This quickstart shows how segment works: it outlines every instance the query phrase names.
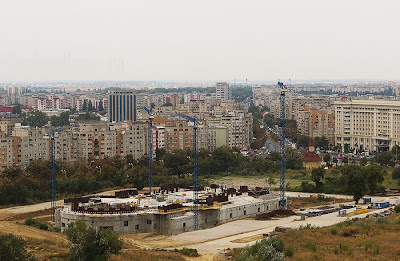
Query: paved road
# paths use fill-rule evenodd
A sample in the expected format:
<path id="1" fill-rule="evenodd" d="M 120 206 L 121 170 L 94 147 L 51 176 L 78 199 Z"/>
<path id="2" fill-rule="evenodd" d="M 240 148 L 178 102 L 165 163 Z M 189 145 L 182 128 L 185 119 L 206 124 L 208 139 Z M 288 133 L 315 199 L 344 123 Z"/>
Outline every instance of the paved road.
<path id="1" fill-rule="evenodd" d="M 296 228 L 300 226 L 309 224 L 321 227 L 328 226 L 345 221 L 347 217 L 338 216 L 336 212 L 334 213 L 328 214 L 316 217 L 308 218 L 304 221 L 299 221 L 299 216 L 293 217 L 295 216 L 274 220 L 265 221 L 245 220 L 234 221 L 212 228 L 184 233 L 170 237 L 169 239 L 184 242 L 188 242 L 188 244 L 182 247 L 196 248 L 201 254 L 217 253 L 222 251 L 227 248 L 231 248 L 244 247 L 248 244 L 255 243 L 256 240 L 245 243 L 233 243 L 232 241 L 246 238 L 272 232 L 276 226 L 280 226 Z M 356 217 L 364 217 L 368 214 L 357 215 Z M 368 213 L 380 212 L 383 210 L 377 210 Z"/>
<path id="2" fill-rule="evenodd" d="M 20 214 L 33 212 L 43 210 L 50 209 L 51 207 L 51 202 L 44 202 L 46 203 L 42 203 L 31 205 L 18 206 L 2 209 L 0 209 L 0 215 L 7 215 Z M 119 191 L 122 189 L 117 189 L 117 190 L 113 190 L 102 192 L 93 195 L 114 195 L 114 191 Z M 56 205 L 63 204 L 63 200 L 58 200 L 57 202 L 56 200 Z"/>

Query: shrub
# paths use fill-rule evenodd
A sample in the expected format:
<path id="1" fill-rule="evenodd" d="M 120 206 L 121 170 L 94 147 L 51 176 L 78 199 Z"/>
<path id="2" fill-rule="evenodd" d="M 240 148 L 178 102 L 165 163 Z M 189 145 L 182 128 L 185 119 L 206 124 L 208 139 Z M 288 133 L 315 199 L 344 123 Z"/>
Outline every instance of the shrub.
<path id="1" fill-rule="evenodd" d="M 25 218 L 24 225 L 33 226 L 36 222 L 36 220 L 32 218 L 27 218 L 26 220 Z"/>
<path id="2" fill-rule="evenodd" d="M 373 255 L 375 255 L 379 254 L 379 245 L 376 245 L 373 251 Z"/>
<path id="3" fill-rule="evenodd" d="M 333 235 L 337 235 L 338 233 L 338 232 L 337 228 L 334 227 L 330 229 L 330 233 Z"/>
<path id="4" fill-rule="evenodd" d="M 27 218 L 26 220 L 25 218 L 24 225 L 32 226 L 39 229 L 44 230 L 49 230 L 49 229 L 48 225 L 44 223 L 34 219 L 35 218 Z"/>
<path id="5" fill-rule="evenodd" d="M 340 249 L 344 251 L 348 251 L 349 250 L 349 246 L 345 243 L 341 244 L 343 243 L 340 243 L 339 246 Z"/>
<path id="6" fill-rule="evenodd" d="M 280 252 L 279 252 L 271 245 L 264 245 L 259 249 L 258 254 L 258 259 L 261 260 L 269 260 L 280 261 L 284 261 L 285 259 L 284 255 Z M 247 259 L 245 260 L 247 261 Z"/>
<path id="7" fill-rule="evenodd" d="M 334 254 L 336 255 L 340 252 L 339 251 L 336 247 L 334 250 Z"/>
<path id="8" fill-rule="evenodd" d="M 86 223 L 80 221 L 76 221 L 78 222 L 71 223 L 65 231 L 67 237 L 70 242 L 69 246 L 70 252 L 70 259 L 73 260 L 87 261 L 96 260 L 107 260 L 110 254 L 119 254 L 122 248 L 122 241 L 114 231 L 110 229 L 101 229 L 97 230 L 91 227 L 87 228 Z"/>
<path id="9" fill-rule="evenodd" d="M 372 242 L 366 242 L 365 245 L 365 251 L 368 252 L 368 249 L 371 248 L 372 248 L 373 244 L 372 246 Z"/>
<path id="10" fill-rule="evenodd" d="M 394 210 L 397 214 L 398 213 L 400 212 L 400 205 L 396 205 L 394 208 Z"/>
<path id="11" fill-rule="evenodd" d="M 177 250 L 176 247 L 174 251 L 190 257 L 198 257 L 199 255 L 197 249 L 186 248 L 178 249 Z"/>
<path id="12" fill-rule="evenodd" d="M 284 252 L 285 256 L 290 257 L 292 257 L 294 253 L 294 249 L 291 247 L 287 247 L 289 248 L 286 248 Z"/>
<path id="13" fill-rule="evenodd" d="M 0 235 L 0 260 L 21 261 L 34 261 L 37 259 L 31 255 L 31 254 L 27 252 L 27 245 L 25 240 L 12 234 L 6 234 L 4 235 Z"/>
<path id="14" fill-rule="evenodd" d="M 303 225 L 305 226 L 301 225 L 297 228 L 297 230 L 301 230 L 316 229 L 320 227 L 313 225 L 312 225 L 308 223 L 309 224 Z"/>
<path id="15" fill-rule="evenodd" d="M 307 241 L 304 245 L 304 247 L 313 251 L 314 252 L 318 251 L 317 250 L 317 246 L 313 243 L 309 241 Z"/>

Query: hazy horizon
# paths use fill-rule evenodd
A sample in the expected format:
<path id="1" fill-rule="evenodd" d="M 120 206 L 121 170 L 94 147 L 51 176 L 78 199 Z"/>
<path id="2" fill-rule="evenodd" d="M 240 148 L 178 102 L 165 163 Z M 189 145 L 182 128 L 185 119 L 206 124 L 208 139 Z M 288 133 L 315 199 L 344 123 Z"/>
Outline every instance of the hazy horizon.
<path id="1" fill-rule="evenodd" d="M 47 0 L 5 0 L 0 3 L 0 33 L 2 37 L 0 44 L 0 82 L 105 81 L 156 81 L 179 82 L 205 82 L 245 80 L 252 82 L 284 80 L 315 82 L 326 81 L 380 81 L 399 80 L 400 56 L 400 33 L 396 27 L 400 22 L 398 14 L 400 3 L 393 1 L 380 2 L 368 0 L 338 1 L 296 0 L 272 1 L 205 0 L 201 1 L 179 0 L 130 1 L 124 0 L 116 2 L 87 0 L 62 2 Z"/>

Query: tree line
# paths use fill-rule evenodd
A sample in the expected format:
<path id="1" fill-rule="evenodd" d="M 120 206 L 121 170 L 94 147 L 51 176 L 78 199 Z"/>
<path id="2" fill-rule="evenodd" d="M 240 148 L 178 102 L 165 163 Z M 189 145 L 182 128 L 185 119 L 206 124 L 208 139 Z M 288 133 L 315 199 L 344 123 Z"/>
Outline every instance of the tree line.
<path id="1" fill-rule="evenodd" d="M 87 194 L 110 188 L 121 187 L 136 187 L 140 189 L 148 186 L 148 159 L 146 155 L 137 160 L 133 159 L 132 154 L 125 157 L 117 156 L 95 161 L 77 162 L 56 161 L 57 193 L 57 198 Z M 4 169 L 0 175 L 0 205 L 21 204 L 28 204 L 51 199 L 51 165 L 49 161 L 41 160 L 34 160 L 25 168 L 15 166 Z M 206 185 L 204 178 L 216 175 L 260 175 L 268 173 L 275 173 L 279 171 L 280 157 L 279 153 L 272 153 L 267 158 L 242 156 L 238 151 L 227 147 L 220 147 L 213 151 L 199 150 L 199 166 L 200 184 Z M 163 149 L 157 149 L 155 159 L 153 163 L 153 185 L 158 186 L 162 184 L 177 183 L 193 184 L 193 151 L 187 150 L 176 150 L 169 153 Z M 301 160 L 295 155 L 288 154 L 287 167 L 294 169 L 302 169 Z"/>

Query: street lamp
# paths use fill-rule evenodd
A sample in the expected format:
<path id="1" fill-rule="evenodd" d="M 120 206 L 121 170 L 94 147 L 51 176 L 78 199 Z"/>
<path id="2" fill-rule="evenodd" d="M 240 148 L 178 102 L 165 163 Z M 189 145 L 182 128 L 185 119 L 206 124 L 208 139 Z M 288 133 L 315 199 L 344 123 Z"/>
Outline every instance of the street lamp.
<path id="1" fill-rule="evenodd" d="M 100 165 L 95 168 L 98 168 L 100 171 L 100 177 L 102 174 L 102 169 Z"/>

